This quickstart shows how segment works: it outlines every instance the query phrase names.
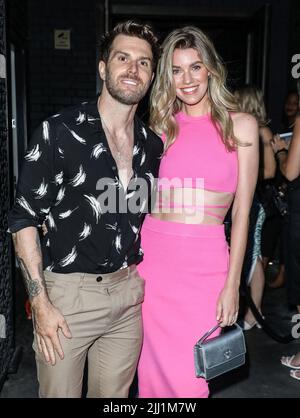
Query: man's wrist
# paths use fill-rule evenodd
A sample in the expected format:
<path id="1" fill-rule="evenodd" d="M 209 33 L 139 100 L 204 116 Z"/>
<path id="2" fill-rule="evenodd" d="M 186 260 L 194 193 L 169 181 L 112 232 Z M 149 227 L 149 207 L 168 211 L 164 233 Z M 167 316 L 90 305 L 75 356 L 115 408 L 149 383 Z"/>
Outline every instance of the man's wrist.
<path id="1" fill-rule="evenodd" d="M 33 296 L 35 297 L 30 298 L 30 302 L 32 309 L 39 309 L 39 307 L 44 306 L 47 304 L 51 303 L 47 294 L 46 291 L 42 291 L 39 295 Z"/>

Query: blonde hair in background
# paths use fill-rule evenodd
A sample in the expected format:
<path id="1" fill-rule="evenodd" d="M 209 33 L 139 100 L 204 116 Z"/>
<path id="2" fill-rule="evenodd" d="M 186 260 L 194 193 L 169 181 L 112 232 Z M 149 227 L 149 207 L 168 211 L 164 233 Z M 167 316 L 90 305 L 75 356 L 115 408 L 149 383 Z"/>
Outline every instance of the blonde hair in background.
<path id="1" fill-rule="evenodd" d="M 150 103 L 150 125 L 155 132 L 160 135 L 162 134 L 166 135 L 165 149 L 168 149 L 175 141 L 178 131 L 178 126 L 176 122 L 175 116 L 182 108 L 182 103 L 176 96 L 176 90 L 173 78 L 173 56 L 174 50 L 178 48 L 183 49 L 193 48 L 197 51 L 201 58 L 204 65 L 210 74 L 208 81 L 208 96 L 211 107 L 211 114 L 212 120 L 222 139 L 225 145 L 228 150 L 233 150 L 241 142 L 234 136 L 232 119 L 229 113 L 238 111 L 234 96 L 229 91 L 226 87 L 226 69 L 217 53 L 211 40 L 199 29 L 193 26 L 189 26 L 172 31 L 165 40 L 162 46 L 163 51 L 157 67 L 156 77 L 151 94 Z"/>
<path id="2" fill-rule="evenodd" d="M 239 111 L 243 112 L 248 113 L 254 116 L 257 120 L 259 127 L 265 127 L 270 122 L 267 118 L 263 95 L 262 91 L 258 88 L 250 85 L 247 85 L 235 91 L 235 95 L 239 109 Z"/>

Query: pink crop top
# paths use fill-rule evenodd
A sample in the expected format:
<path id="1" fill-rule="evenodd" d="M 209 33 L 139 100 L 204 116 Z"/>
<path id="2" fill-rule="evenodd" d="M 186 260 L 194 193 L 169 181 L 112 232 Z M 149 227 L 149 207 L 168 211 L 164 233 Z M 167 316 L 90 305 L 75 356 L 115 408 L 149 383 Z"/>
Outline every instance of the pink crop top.
<path id="1" fill-rule="evenodd" d="M 159 176 L 160 179 L 159 184 L 164 189 L 164 179 L 170 180 L 175 178 L 189 182 L 187 179 L 191 179 L 192 187 L 197 187 L 197 179 L 204 179 L 203 188 L 206 190 L 235 193 L 237 185 L 238 171 L 238 164 L 236 151 L 231 152 L 227 151 L 209 115 L 205 115 L 197 117 L 189 116 L 182 112 L 175 115 L 179 126 L 179 133 L 174 144 L 168 150 L 161 162 Z"/>
<path id="2" fill-rule="evenodd" d="M 228 152 L 213 123 L 209 114 L 197 117 L 189 116 L 182 112 L 180 112 L 175 116 L 179 125 L 179 133 L 174 144 L 168 150 L 162 159 L 160 167 L 159 178 L 159 189 L 164 189 L 172 184 L 172 187 L 183 187 L 202 188 L 210 191 L 235 193 L 237 185 L 238 175 L 238 163 L 236 151 Z M 222 206 L 212 206 L 204 205 L 206 214 L 222 219 L 220 216 L 206 210 L 206 208 L 227 207 L 226 205 Z M 159 207 L 165 206 L 159 201 Z"/>

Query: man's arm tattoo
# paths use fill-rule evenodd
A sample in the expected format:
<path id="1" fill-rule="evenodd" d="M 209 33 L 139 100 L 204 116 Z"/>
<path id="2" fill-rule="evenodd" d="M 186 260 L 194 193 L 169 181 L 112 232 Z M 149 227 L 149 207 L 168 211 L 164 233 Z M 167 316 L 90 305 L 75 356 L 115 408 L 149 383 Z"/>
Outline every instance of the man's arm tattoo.
<path id="1" fill-rule="evenodd" d="M 31 299 L 36 296 L 43 290 L 43 286 L 42 285 L 41 280 L 32 278 L 29 272 L 25 262 L 21 257 L 18 256 L 17 255 L 21 270 L 23 274 L 24 281 L 29 298 Z M 39 266 L 39 270 L 40 272 L 40 268 Z"/>
<path id="2" fill-rule="evenodd" d="M 32 278 L 28 268 L 25 261 L 16 249 L 16 254 L 24 280 L 25 286 L 30 300 L 41 293 L 44 290 L 46 293 L 46 288 L 43 270 L 42 262 L 39 262 L 38 265 L 39 278 L 36 279 Z M 38 231 L 36 234 L 36 249 L 35 247 L 36 254 L 42 258 L 41 253 L 41 248 L 39 236 Z M 15 243 L 16 246 L 16 239 L 14 239 Z"/>

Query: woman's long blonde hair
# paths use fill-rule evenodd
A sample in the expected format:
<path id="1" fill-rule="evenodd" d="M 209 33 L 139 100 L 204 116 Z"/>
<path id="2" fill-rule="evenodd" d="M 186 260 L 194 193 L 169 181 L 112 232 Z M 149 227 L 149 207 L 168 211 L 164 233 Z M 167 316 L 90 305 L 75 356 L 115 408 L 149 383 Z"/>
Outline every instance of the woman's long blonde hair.
<path id="1" fill-rule="evenodd" d="M 204 65 L 210 74 L 208 81 L 208 96 L 211 108 L 211 117 L 225 145 L 228 150 L 233 150 L 239 141 L 234 135 L 233 130 L 233 124 L 229 112 L 235 112 L 238 110 L 234 97 L 226 87 L 226 69 L 217 53 L 211 40 L 198 28 L 191 26 L 173 30 L 166 38 L 162 46 L 163 51 L 158 64 L 156 77 L 151 94 L 150 103 L 150 124 L 153 130 L 159 135 L 164 134 L 166 137 L 165 149 L 167 149 L 173 144 L 178 133 L 178 127 L 175 116 L 182 109 L 182 103 L 176 96 L 176 90 L 173 78 L 173 55 L 175 48 L 183 49 L 192 48 L 196 50 L 200 56 Z"/>
<path id="2" fill-rule="evenodd" d="M 234 94 L 236 98 L 239 111 L 251 114 L 255 117 L 257 121 L 260 128 L 267 126 L 270 121 L 269 119 L 268 121 L 265 107 L 263 94 L 261 90 L 255 86 L 250 85 L 246 85 L 236 90 Z"/>

